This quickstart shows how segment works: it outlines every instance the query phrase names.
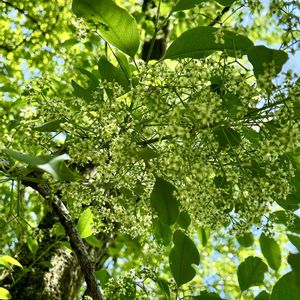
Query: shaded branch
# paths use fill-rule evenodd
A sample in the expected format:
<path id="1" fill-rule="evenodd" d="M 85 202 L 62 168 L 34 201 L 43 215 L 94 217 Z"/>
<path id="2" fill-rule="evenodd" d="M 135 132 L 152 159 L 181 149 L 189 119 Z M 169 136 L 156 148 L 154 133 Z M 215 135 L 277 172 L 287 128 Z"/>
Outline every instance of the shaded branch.
<path id="1" fill-rule="evenodd" d="M 22 184 L 28 187 L 30 187 L 37 191 L 47 202 L 51 206 L 53 211 L 58 218 L 65 230 L 66 234 L 69 238 L 70 244 L 78 259 L 83 274 L 87 285 L 87 294 L 95 300 L 102 300 L 103 298 L 96 280 L 95 273 L 95 264 L 90 258 L 84 243 L 79 234 L 76 225 L 73 220 L 68 210 L 59 196 L 53 195 L 49 186 L 49 185 L 22 179 Z M 8 161 L 0 157 L 0 167 L 3 171 L 7 171 L 10 169 L 10 165 Z M 26 175 L 35 179 L 40 178 L 43 172 L 38 170 Z"/>

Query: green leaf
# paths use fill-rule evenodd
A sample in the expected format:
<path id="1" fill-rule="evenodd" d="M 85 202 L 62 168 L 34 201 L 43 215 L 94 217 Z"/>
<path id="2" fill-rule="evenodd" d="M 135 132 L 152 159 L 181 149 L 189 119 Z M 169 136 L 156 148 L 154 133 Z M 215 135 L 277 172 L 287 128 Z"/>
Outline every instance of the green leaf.
<path id="1" fill-rule="evenodd" d="M 296 286 L 300 289 L 300 253 L 296 253 L 298 254 L 289 254 L 287 259 L 293 271 L 294 282 Z"/>
<path id="2" fill-rule="evenodd" d="M 196 300 L 222 300 L 222 298 L 216 293 L 209 292 L 205 291 L 203 291 L 197 296 L 193 296 L 192 298 Z"/>
<path id="3" fill-rule="evenodd" d="M 245 138 L 255 147 L 258 147 L 259 145 L 261 134 L 250 127 L 248 127 L 244 126 L 243 129 L 242 133 Z"/>
<path id="4" fill-rule="evenodd" d="M 254 299 L 255 300 L 269 300 L 270 298 L 270 294 L 265 291 L 261 291 Z"/>
<path id="5" fill-rule="evenodd" d="M 6 263 L 15 265 L 19 267 L 23 268 L 21 264 L 14 258 L 8 255 L 4 255 L 0 256 L 0 264 L 5 265 L 6 267 Z"/>
<path id="6" fill-rule="evenodd" d="M 221 126 L 214 130 L 215 137 L 218 142 L 220 147 L 223 148 L 229 146 L 233 147 L 239 145 L 241 141 L 241 137 L 239 133 L 232 128 L 228 126 Z"/>
<path id="7" fill-rule="evenodd" d="M 78 231 L 81 238 L 86 238 L 92 235 L 93 233 L 93 216 L 92 212 L 90 208 L 88 208 L 82 212 L 78 221 L 77 226 Z"/>
<path id="8" fill-rule="evenodd" d="M 102 35 L 103 39 L 117 48 L 132 57 L 135 55 L 139 47 L 139 33 L 135 19 L 125 10 L 117 5 L 114 1 L 110 0 L 74 0 L 72 7 L 73 11 L 76 16 L 81 17 L 93 28 L 97 30 Z"/>
<path id="9" fill-rule="evenodd" d="M 11 295 L 7 289 L 0 287 L 0 299 L 10 299 L 12 298 Z"/>
<path id="10" fill-rule="evenodd" d="M 119 65 L 121 69 L 125 75 L 127 79 L 131 78 L 132 76 L 132 72 L 131 67 L 128 61 L 128 58 L 122 52 L 118 51 L 116 51 L 115 55 Z"/>
<path id="11" fill-rule="evenodd" d="M 27 245 L 31 253 L 34 254 L 37 252 L 38 248 L 38 241 L 35 239 L 29 237 L 28 239 L 27 237 Z"/>
<path id="12" fill-rule="evenodd" d="M 100 282 L 100 284 L 102 288 L 105 288 L 105 286 L 108 282 L 111 277 L 111 276 L 106 269 L 102 269 L 95 272 L 96 279 L 97 278 Z"/>
<path id="13" fill-rule="evenodd" d="M 241 291 L 246 291 L 249 287 L 253 286 L 257 286 L 263 284 L 264 277 L 264 273 L 267 272 L 268 268 L 267 266 L 260 258 L 251 256 L 245 259 L 245 261 L 240 264 L 238 268 L 238 280 Z"/>
<path id="14" fill-rule="evenodd" d="M 300 300 L 300 289 L 297 288 L 294 283 L 294 280 L 292 272 L 289 272 L 279 279 L 275 285 L 274 286 L 271 295 L 270 300 Z"/>
<path id="15" fill-rule="evenodd" d="M 173 194 L 176 189 L 172 184 L 158 177 L 157 176 L 156 181 L 150 196 L 150 203 L 152 208 L 157 212 L 158 216 L 163 223 L 170 225 L 174 224 L 178 218 L 179 214 L 179 208 L 178 203 L 176 199 Z"/>
<path id="16" fill-rule="evenodd" d="M 218 43 L 216 41 L 216 34 L 219 29 L 209 26 L 202 26 L 189 30 L 185 32 L 177 39 L 170 45 L 166 52 L 165 59 L 188 58 L 202 58 L 211 54 L 216 51 L 225 51 L 231 56 L 235 56 L 239 52 L 242 54 L 246 54 L 249 48 L 253 47 L 253 42 L 246 37 L 242 36 L 230 31 L 224 31 L 224 44 Z"/>
<path id="17" fill-rule="evenodd" d="M 288 59 L 288 54 L 281 50 L 278 50 L 270 49 L 264 46 L 255 46 L 251 48 L 248 51 L 247 55 L 250 62 L 253 66 L 253 70 L 256 77 L 257 77 L 264 74 L 270 64 L 274 64 L 275 68 L 275 74 L 271 74 L 274 75 L 278 74 L 281 71 L 282 67 Z"/>
<path id="18" fill-rule="evenodd" d="M 234 94 L 226 93 L 223 98 L 223 106 L 227 111 L 229 116 L 234 117 L 238 114 L 240 106 L 241 107 L 242 107 L 242 103 L 240 99 L 235 95 Z"/>
<path id="19" fill-rule="evenodd" d="M 182 211 L 181 213 L 180 211 L 179 217 L 177 221 L 178 224 L 181 228 L 186 229 L 188 228 L 191 222 L 191 219 L 187 211 Z"/>
<path id="20" fill-rule="evenodd" d="M 191 265 L 194 264 L 198 265 L 200 261 L 199 253 L 193 241 L 181 231 L 177 229 L 173 236 L 174 246 L 171 251 L 169 256 L 169 260 L 171 271 L 176 282 L 178 287 L 188 282 L 193 279 L 196 274 L 196 272 Z"/>
<path id="21" fill-rule="evenodd" d="M 73 79 L 71 82 L 71 83 L 74 90 L 74 94 L 76 97 L 84 99 L 87 102 L 91 102 L 93 99 L 91 92 L 90 93 L 89 89 L 85 89 L 74 81 Z"/>
<path id="22" fill-rule="evenodd" d="M 164 295 L 168 298 L 166 299 L 170 299 L 170 291 L 169 286 L 167 281 L 161 278 L 158 278 L 157 281 L 157 283 L 162 291 L 163 291 Z"/>
<path id="23" fill-rule="evenodd" d="M 204 2 L 207 2 L 207 0 L 179 0 L 172 10 L 173 12 L 177 11 L 190 9 L 195 7 L 195 6 Z"/>
<path id="24" fill-rule="evenodd" d="M 68 169 L 64 162 L 64 161 L 69 159 L 69 157 L 66 153 L 58 156 L 36 156 L 24 154 L 19 152 L 8 149 L 3 149 L 2 151 L 9 155 L 12 158 L 29 165 L 30 166 L 38 168 L 52 175 L 56 180 L 62 180 L 71 181 L 75 179 L 75 175 Z"/>
<path id="25" fill-rule="evenodd" d="M 63 236 L 65 235 L 65 231 L 64 228 L 61 223 L 58 222 L 53 225 L 53 230 L 56 236 Z"/>
<path id="26" fill-rule="evenodd" d="M 159 154 L 151 148 L 147 146 L 147 147 L 142 148 L 138 153 L 138 156 L 146 162 L 147 162 L 151 159 L 155 158 L 159 156 Z"/>
<path id="27" fill-rule="evenodd" d="M 280 210 L 279 211 L 273 212 L 271 215 L 272 218 L 275 223 L 280 224 L 288 225 L 288 230 L 289 230 L 296 233 L 300 233 L 300 217 L 295 214 L 294 214 L 287 216 L 287 215 L 286 211 Z M 291 220 L 293 224 L 289 225 L 289 224 Z"/>
<path id="28" fill-rule="evenodd" d="M 80 41 L 74 38 L 72 38 L 67 40 L 66 40 L 60 44 L 60 47 L 64 47 L 64 48 L 68 49 L 75 45 L 76 44 L 80 43 L 78 42 Z"/>
<path id="29" fill-rule="evenodd" d="M 64 122 L 64 119 L 59 119 L 55 120 L 52 120 L 43 124 L 33 127 L 32 129 L 36 131 L 43 132 L 54 132 L 58 130 L 56 129 L 60 129 L 60 124 Z"/>
<path id="30" fill-rule="evenodd" d="M 92 73 L 84 69 L 80 68 L 76 68 L 75 70 L 77 70 L 82 74 L 88 77 L 89 79 L 88 86 L 88 90 L 91 92 L 96 91 L 99 85 L 99 81 L 97 77 Z"/>
<path id="31" fill-rule="evenodd" d="M 172 232 L 169 226 L 161 222 L 159 218 L 155 218 L 152 222 L 153 222 L 153 229 L 155 238 L 159 241 L 160 240 L 162 240 L 164 245 L 167 246 L 171 241 L 172 236 Z"/>
<path id="32" fill-rule="evenodd" d="M 224 6 L 229 6 L 233 4 L 236 0 L 216 0 L 218 3 Z"/>
<path id="33" fill-rule="evenodd" d="M 102 244 L 100 240 L 98 239 L 93 235 L 86 237 L 85 240 L 88 244 L 96 248 L 101 248 Z"/>
<path id="34" fill-rule="evenodd" d="M 288 234 L 287 236 L 289 240 L 298 250 L 300 253 L 300 237 L 298 236 Z"/>
<path id="35" fill-rule="evenodd" d="M 254 242 L 254 238 L 252 233 L 251 232 L 247 232 L 240 236 L 237 236 L 237 239 L 239 243 L 242 247 L 248 247 L 252 246 Z"/>
<path id="36" fill-rule="evenodd" d="M 201 242 L 203 246 L 206 246 L 208 242 L 210 235 L 210 229 L 202 227 L 198 231 L 198 237 Z"/>
<path id="37" fill-rule="evenodd" d="M 261 250 L 269 265 L 272 269 L 276 271 L 280 268 L 281 262 L 281 253 L 280 248 L 276 241 L 272 238 L 265 235 L 266 234 L 261 234 L 259 241 L 260 242 Z"/>
<path id="38" fill-rule="evenodd" d="M 100 76 L 101 79 L 106 81 L 110 83 L 116 82 L 117 83 L 127 92 L 130 88 L 130 82 L 126 76 L 126 72 L 119 68 L 110 63 L 105 56 L 101 56 L 101 57 L 98 63 L 98 68 Z M 112 98 L 113 96 L 113 90 L 106 87 L 106 91 L 109 97 Z"/>

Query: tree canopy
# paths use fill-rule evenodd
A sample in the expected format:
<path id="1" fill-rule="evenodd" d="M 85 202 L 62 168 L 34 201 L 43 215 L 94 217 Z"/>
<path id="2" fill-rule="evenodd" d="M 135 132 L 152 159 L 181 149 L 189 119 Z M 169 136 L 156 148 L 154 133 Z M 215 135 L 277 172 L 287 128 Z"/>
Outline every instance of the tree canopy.
<path id="1" fill-rule="evenodd" d="M 265 1 L 253 0 L 78 0 L 32 1 L 0 0 L 0 217 L 0 299 L 206 299 L 300 300 L 300 81 L 299 77 L 300 5 L 298 1 L 276 0 Z"/>

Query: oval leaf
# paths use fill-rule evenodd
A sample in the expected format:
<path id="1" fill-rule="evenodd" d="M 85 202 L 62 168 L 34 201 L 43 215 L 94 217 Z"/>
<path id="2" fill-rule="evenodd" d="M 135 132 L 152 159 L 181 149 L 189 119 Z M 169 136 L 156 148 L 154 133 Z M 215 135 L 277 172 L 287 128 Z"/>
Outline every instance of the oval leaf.
<path id="1" fill-rule="evenodd" d="M 198 300 L 224 300 L 216 293 L 204 291 L 202 291 L 199 296 L 193 296 L 193 299 Z"/>
<path id="2" fill-rule="evenodd" d="M 0 261 L 18 266 L 19 267 L 23 268 L 21 264 L 14 258 L 8 255 L 2 255 L 4 256 L 0 256 Z M 2 264 L 5 265 L 4 263 Z"/>
<path id="3" fill-rule="evenodd" d="M 0 287 L 0 299 L 10 299 L 12 298 L 11 295 L 7 289 Z"/>
<path id="4" fill-rule="evenodd" d="M 86 238 L 92 235 L 93 233 L 93 216 L 92 212 L 90 208 L 86 208 L 88 209 L 84 210 L 80 217 L 78 221 L 77 226 L 78 231 L 81 238 Z"/>
<path id="5" fill-rule="evenodd" d="M 264 277 L 264 273 L 267 272 L 268 268 L 266 264 L 260 258 L 251 256 L 245 259 L 245 261 L 240 264 L 238 268 L 238 280 L 241 291 L 246 291 L 249 287 L 253 286 L 257 286 L 263 284 Z"/>
<path id="6" fill-rule="evenodd" d="M 114 1 L 108 0 L 74 0 L 73 2 L 72 9 L 76 16 L 81 17 L 93 28 L 94 28 L 100 33 L 104 40 L 111 44 L 120 50 L 132 57 L 136 54 L 139 46 L 139 33 L 135 19 L 125 10 L 117 5 Z"/>
<path id="7" fill-rule="evenodd" d="M 153 221 L 153 226 L 154 234 L 156 239 L 159 240 L 163 241 L 163 244 L 166 246 L 171 242 L 172 232 L 169 226 L 161 222 L 159 218 L 155 218 Z"/>
<path id="8" fill-rule="evenodd" d="M 275 74 L 271 75 L 276 75 L 281 71 L 282 67 L 288 59 L 288 54 L 281 50 L 278 50 L 270 49 L 264 46 L 255 46 L 251 48 L 250 48 L 247 54 L 249 60 L 253 66 L 253 70 L 256 77 L 260 76 L 258 75 L 263 75 L 268 68 L 268 65 L 273 64 L 274 64 L 275 68 Z"/>
<path id="9" fill-rule="evenodd" d="M 37 239 L 34 239 L 29 237 L 28 239 L 27 237 L 27 245 L 31 253 L 35 255 L 36 251 L 37 253 L 38 247 L 38 243 Z"/>
<path id="10" fill-rule="evenodd" d="M 106 269 L 102 269 L 95 272 L 96 279 L 97 278 L 100 282 L 100 284 L 102 288 L 105 288 L 105 286 L 108 282 L 111 277 L 111 276 Z"/>
<path id="11" fill-rule="evenodd" d="M 171 271 L 176 282 L 178 287 L 192 280 L 196 273 L 195 269 L 190 265 L 194 264 L 198 265 L 200 261 L 199 253 L 193 241 L 181 231 L 177 229 L 173 236 L 174 246 L 171 251 L 169 256 L 169 260 Z"/>
<path id="12" fill-rule="evenodd" d="M 182 211 L 179 216 L 179 217 L 177 221 L 178 224 L 181 228 L 186 229 L 188 228 L 191 222 L 191 219 L 187 211 Z"/>
<path id="13" fill-rule="evenodd" d="M 98 68 L 100 76 L 101 79 L 106 81 L 109 82 L 115 82 L 119 84 L 125 91 L 128 91 L 130 87 L 130 83 L 127 77 L 126 76 L 126 71 L 119 68 L 110 63 L 105 56 L 102 56 L 99 61 L 98 64 Z M 110 98 L 113 97 L 113 93 L 112 89 L 107 88 L 105 89 L 107 94 Z"/>
<path id="14" fill-rule="evenodd" d="M 216 34 L 218 31 L 218 29 L 210 26 L 202 26 L 186 31 L 168 47 L 165 58 L 173 59 L 180 58 L 202 58 L 207 56 L 211 54 L 216 51 L 225 51 L 231 56 L 235 56 L 239 52 L 242 54 L 246 54 L 249 48 L 253 47 L 253 42 L 245 36 L 239 35 L 233 32 L 229 31 L 224 31 L 224 35 L 223 37 L 224 43 L 222 44 L 216 41 Z"/>
<path id="15" fill-rule="evenodd" d="M 300 289 L 299 289 L 294 285 L 294 281 L 292 272 L 289 272 L 279 279 L 275 285 L 274 285 L 270 299 L 271 300 L 300 300 Z"/>
<path id="16" fill-rule="evenodd" d="M 158 214 L 158 216 L 162 222 L 166 224 L 171 225 L 175 223 L 179 215 L 179 210 L 178 203 L 176 199 L 173 194 L 176 188 L 170 183 L 158 177 L 157 178 L 150 197 L 150 202 L 151 206 Z"/>
<path id="17" fill-rule="evenodd" d="M 239 133 L 232 128 L 228 126 L 221 126 L 216 129 L 215 129 L 214 133 L 215 137 L 218 142 L 220 147 L 223 148 L 229 146 L 233 147 L 239 145 L 241 141 L 241 137 Z"/>
<path id="18" fill-rule="evenodd" d="M 172 10 L 173 12 L 183 10 L 190 9 L 194 7 L 199 4 L 204 3 L 202 2 L 207 2 L 207 0 L 179 0 L 177 4 L 176 4 Z"/>
<path id="19" fill-rule="evenodd" d="M 288 259 L 287 259 L 293 271 L 293 277 L 295 285 L 300 289 L 300 253 L 296 253 L 298 254 L 289 254 Z"/>
<path id="20" fill-rule="evenodd" d="M 36 131 L 43 132 L 54 132 L 60 129 L 60 124 L 64 122 L 64 119 L 56 119 L 58 120 L 53 120 L 37 126 L 33 127 L 32 129 Z"/>
<path id="21" fill-rule="evenodd" d="M 260 237 L 259 242 L 260 242 L 261 250 L 269 265 L 273 270 L 277 271 L 279 268 L 281 264 L 281 253 L 280 248 L 276 241 L 272 238 L 267 236 L 263 233 Z"/>
<path id="22" fill-rule="evenodd" d="M 300 253 L 300 238 L 299 236 L 293 235 L 288 234 L 287 236 L 289 240 L 298 250 Z"/>
<path id="23" fill-rule="evenodd" d="M 266 291 L 262 291 L 253 299 L 256 300 L 269 300 L 270 298 L 270 293 L 269 295 Z"/>
<path id="24" fill-rule="evenodd" d="M 65 180 L 70 181 L 75 179 L 75 175 L 68 169 L 64 161 L 70 159 L 68 155 L 64 154 L 57 156 L 36 156 L 24 154 L 19 152 L 8 149 L 1 150 L 12 158 L 29 165 L 30 166 L 35 167 L 41 169 L 50 174 L 57 180 Z"/>
<path id="25" fill-rule="evenodd" d="M 254 238 L 252 233 L 251 232 L 247 232 L 240 236 L 237 236 L 237 239 L 239 243 L 242 247 L 248 247 L 252 246 L 252 245 L 254 242 Z"/>
<path id="26" fill-rule="evenodd" d="M 167 281 L 161 278 L 158 278 L 157 281 L 158 284 L 161 290 L 162 290 L 164 294 L 167 298 L 168 299 L 170 299 L 170 291 L 169 286 Z"/>

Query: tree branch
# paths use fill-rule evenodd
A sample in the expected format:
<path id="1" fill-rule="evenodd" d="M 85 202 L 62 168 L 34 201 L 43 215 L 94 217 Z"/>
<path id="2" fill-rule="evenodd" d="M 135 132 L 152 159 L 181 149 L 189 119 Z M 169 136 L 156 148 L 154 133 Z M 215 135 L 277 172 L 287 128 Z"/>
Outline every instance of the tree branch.
<path id="1" fill-rule="evenodd" d="M 68 210 L 61 199 L 57 195 L 53 195 L 49 186 L 49 185 L 31 181 L 27 180 L 22 180 L 22 184 L 35 190 L 47 201 L 52 208 L 65 230 L 70 242 L 70 244 L 77 257 L 87 285 L 87 294 L 95 300 L 102 300 L 103 298 L 96 279 L 95 274 L 95 265 L 90 258 L 87 251 L 84 243 L 79 234 L 76 226 Z M 8 161 L 0 157 L 0 169 L 7 170 L 6 171 L 10 169 L 10 165 Z M 41 171 L 35 171 L 30 174 L 26 176 L 28 176 L 36 179 L 41 177 L 42 173 Z"/>

